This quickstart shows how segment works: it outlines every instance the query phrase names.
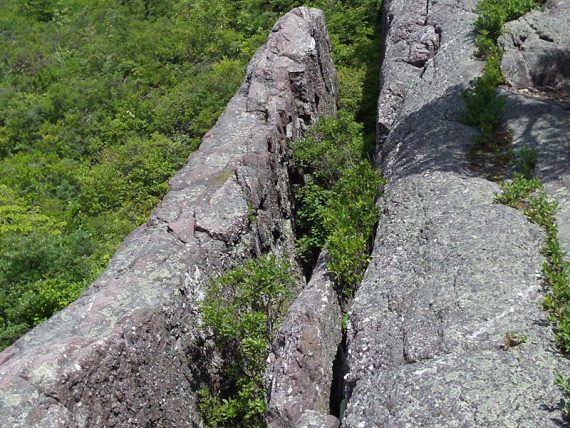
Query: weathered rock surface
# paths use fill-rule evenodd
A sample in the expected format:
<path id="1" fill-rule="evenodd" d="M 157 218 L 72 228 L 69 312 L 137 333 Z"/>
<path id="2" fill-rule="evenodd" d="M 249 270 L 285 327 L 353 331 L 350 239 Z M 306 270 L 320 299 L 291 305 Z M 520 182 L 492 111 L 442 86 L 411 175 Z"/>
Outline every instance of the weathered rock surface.
<path id="1" fill-rule="evenodd" d="M 474 132 L 460 122 L 463 105 L 459 90 L 482 70 L 474 55 L 474 0 L 421 1 L 412 8 L 407 0 L 385 1 L 386 12 L 398 11 L 399 18 L 387 19 L 388 23 L 416 23 L 419 15 L 440 34 L 439 50 L 424 65 L 421 73 L 406 81 L 401 99 L 380 102 L 380 122 L 384 111 L 395 116 L 379 146 L 379 163 L 389 181 L 380 204 L 381 214 L 371 263 L 352 306 L 348 331 L 348 373 L 346 378 L 349 400 L 342 427 L 407 427 L 520 426 L 537 427 L 556 426 L 562 422 L 561 395 L 555 383 L 556 373 L 568 373 L 568 362 L 555 353 L 552 332 L 540 305 L 543 297 L 540 273 L 542 257 L 543 232 L 516 210 L 494 203 L 494 194 L 499 191 L 498 185 L 477 176 L 470 169 L 468 154 Z M 388 38 L 387 56 L 381 71 L 381 90 L 402 85 L 401 75 L 390 65 L 400 53 L 390 54 L 394 41 Z M 529 336 L 525 343 L 511 348 L 507 335 Z"/>
<path id="2" fill-rule="evenodd" d="M 506 104 L 504 118 L 508 127 L 513 130 L 513 144 L 516 151 L 525 148 L 533 149 L 537 155 L 537 163 L 534 173 L 542 182 L 546 191 L 558 204 L 556 216 L 559 232 L 559 239 L 561 247 L 570 260 L 570 127 L 570 105 L 517 94 L 506 91 L 502 91 Z"/>
<path id="3" fill-rule="evenodd" d="M 271 380 L 268 423 L 271 428 L 311 426 L 320 427 L 331 427 L 338 426 L 338 420 L 333 416 L 329 416 L 330 406 L 330 397 L 333 380 L 333 365 L 342 337 L 342 315 L 336 292 L 326 267 L 326 254 L 322 253 L 307 286 L 294 302 L 279 329 L 273 347 L 272 357 L 274 361 L 270 364 L 270 376 Z"/>
<path id="4" fill-rule="evenodd" d="M 303 415 L 299 421 L 295 426 L 298 428 L 338 428 L 339 422 L 337 418 L 331 415 L 325 415 L 321 413 L 313 411 L 305 411 Z"/>
<path id="5" fill-rule="evenodd" d="M 544 11 L 536 10 L 531 12 L 517 20 L 506 24 L 504 33 L 499 40 L 504 52 L 501 68 L 506 81 L 509 85 L 516 89 L 527 88 L 547 88 L 554 91 L 570 89 L 570 15 L 570 2 L 566 0 L 547 1 Z"/>
<path id="6" fill-rule="evenodd" d="M 427 21 L 427 15 L 429 8 L 429 3 L 425 0 L 412 0 L 407 2 L 398 2 L 388 1 L 384 3 L 383 26 L 383 58 L 384 56 L 383 71 L 380 77 L 380 94 L 378 108 L 378 134 L 380 138 L 384 137 L 397 118 L 406 95 L 415 81 L 423 74 L 427 61 L 434 57 L 440 45 L 440 29 Z"/>
<path id="7" fill-rule="evenodd" d="M 568 137 L 570 133 L 570 1 L 554 0 L 547 2 L 544 11 L 534 11 L 507 25 L 507 30 L 500 41 L 506 50 L 502 65 L 502 69 L 506 79 L 512 88 L 522 90 L 515 93 L 503 90 L 501 95 L 505 97 L 506 105 L 504 118 L 508 127 L 514 131 L 513 145 L 517 151 L 524 147 L 535 150 L 537 154 L 536 176 L 543 182 L 545 189 L 558 203 L 557 219 L 561 247 L 570 258 L 570 143 Z"/>
<path id="8" fill-rule="evenodd" d="M 108 426 L 199 426 L 195 397 L 197 382 L 212 371 L 208 347 L 202 348 L 196 302 L 210 277 L 260 253 L 270 250 L 289 258 L 293 251 L 286 145 L 322 114 L 333 114 L 336 102 L 335 74 L 329 54 L 329 43 L 322 13 L 316 9 L 298 8 L 289 13 L 276 24 L 265 46 L 255 54 L 242 87 L 232 99 L 216 125 L 205 137 L 199 151 L 190 156 L 188 163 L 171 181 L 171 190 L 146 225 L 133 232 L 115 255 L 106 271 L 75 303 L 29 333 L 0 355 L 0 427 Z"/>

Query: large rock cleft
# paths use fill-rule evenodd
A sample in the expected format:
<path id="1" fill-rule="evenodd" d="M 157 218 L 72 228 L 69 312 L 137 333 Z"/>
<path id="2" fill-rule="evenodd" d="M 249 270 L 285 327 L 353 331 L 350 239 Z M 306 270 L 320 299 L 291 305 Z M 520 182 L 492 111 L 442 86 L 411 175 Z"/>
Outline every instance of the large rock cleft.
<path id="1" fill-rule="evenodd" d="M 379 163 L 388 181 L 380 205 L 381 213 L 371 262 L 351 307 L 348 331 L 348 373 L 346 378 L 349 401 L 341 426 L 355 428 L 373 427 L 556 426 L 562 422 L 561 393 L 555 383 L 556 374 L 567 373 L 568 363 L 554 351 L 553 334 L 541 305 L 543 294 L 541 276 L 543 232 L 516 210 L 494 203 L 495 194 L 501 190 L 497 184 L 476 176 L 470 165 L 469 153 L 476 131 L 461 123 L 463 108 L 461 90 L 481 72 L 482 64 L 475 59 L 474 29 L 476 0 L 425 1 L 411 7 L 406 0 L 385 1 L 385 12 L 399 11 L 400 16 L 386 22 L 417 21 L 416 16 L 425 13 L 425 24 L 439 30 L 440 44 L 434 56 L 425 63 L 421 74 L 406 79 L 406 90 L 397 101 L 380 100 L 380 122 L 384 114 L 396 114 L 379 143 Z M 400 75 L 392 68 L 400 53 L 393 53 L 394 40 L 386 39 L 386 58 L 381 70 L 381 88 L 401 85 Z M 517 345 L 511 346 L 513 337 L 526 338 Z"/>
<path id="2" fill-rule="evenodd" d="M 33 330 L 0 354 L 0 426 L 10 427 L 105 426 L 200 426 L 196 405 L 197 384 L 215 373 L 208 345 L 201 335 L 198 302 L 210 278 L 252 257 L 268 251 L 293 259 L 294 244 L 292 235 L 287 143 L 298 136 L 321 115 L 335 113 L 337 92 L 334 67 L 330 58 L 330 46 L 322 13 L 318 9 L 296 8 L 277 22 L 266 44 L 257 51 L 248 68 L 246 79 L 214 127 L 204 138 L 200 149 L 191 155 L 186 166 L 171 180 L 171 189 L 146 225 L 133 232 L 124 242 L 101 277 L 73 304 Z"/>

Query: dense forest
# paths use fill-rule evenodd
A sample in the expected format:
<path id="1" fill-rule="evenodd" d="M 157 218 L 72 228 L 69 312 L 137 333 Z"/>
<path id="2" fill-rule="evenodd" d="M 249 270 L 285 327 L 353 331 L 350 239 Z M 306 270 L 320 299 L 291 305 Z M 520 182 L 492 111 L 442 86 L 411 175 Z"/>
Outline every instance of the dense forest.
<path id="1" fill-rule="evenodd" d="M 334 58 L 341 83 L 341 106 L 346 113 L 343 120 L 358 121 L 370 135 L 374 128 L 375 85 L 378 63 L 378 17 L 381 0 L 320 0 L 309 2 L 277 0 L 0 0 L 0 41 L 2 54 L 0 75 L 0 350 L 6 347 L 25 332 L 74 300 L 102 271 L 124 237 L 145 219 L 167 190 L 168 180 L 185 162 L 188 155 L 198 147 L 202 136 L 214 123 L 245 75 L 245 66 L 279 16 L 302 3 L 324 9 L 332 41 Z"/>

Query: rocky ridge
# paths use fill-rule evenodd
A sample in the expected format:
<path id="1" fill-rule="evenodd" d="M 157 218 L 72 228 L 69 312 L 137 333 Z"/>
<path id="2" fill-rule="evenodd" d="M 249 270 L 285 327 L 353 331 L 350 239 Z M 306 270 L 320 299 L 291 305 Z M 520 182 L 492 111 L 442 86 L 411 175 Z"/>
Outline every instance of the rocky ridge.
<path id="1" fill-rule="evenodd" d="M 342 315 L 335 287 L 326 268 L 327 257 L 324 251 L 320 256 L 307 287 L 301 292 L 293 304 L 281 325 L 274 342 L 272 356 L 273 360 L 270 364 L 271 381 L 269 407 L 269 426 L 277 428 L 295 426 L 320 426 L 330 428 L 338 426 L 338 419 L 329 413 L 331 389 L 333 384 L 333 368 L 338 348 L 342 340 Z"/>
<path id="2" fill-rule="evenodd" d="M 257 51 L 248 68 L 246 79 L 214 127 L 204 138 L 200 149 L 191 155 L 186 166 L 171 180 L 169 192 L 146 224 L 131 234 L 125 241 L 102 276 L 74 303 L 0 353 L 0 426 L 12 427 L 99 426 L 201 426 L 195 402 L 198 382 L 216 374 L 211 351 L 201 331 L 197 303 L 211 277 L 241 263 L 245 259 L 270 251 L 295 262 L 287 151 L 287 142 L 297 137 L 321 115 L 335 113 L 337 92 L 335 71 L 330 56 L 330 46 L 322 12 L 315 9 L 297 8 L 278 21 L 264 46 Z"/>
<path id="3" fill-rule="evenodd" d="M 553 381 L 558 373 L 570 375 L 569 362 L 555 351 L 552 330 L 540 305 L 544 294 L 541 275 L 543 231 L 516 210 L 493 202 L 500 186 L 480 176 L 470 163 L 469 151 L 477 131 L 463 124 L 461 91 L 483 68 L 475 56 L 473 26 L 477 0 L 384 0 L 384 50 L 378 111 L 378 163 L 388 181 L 379 204 L 381 212 L 370 266 L 350 308 L 348 330 L 343 339 L 342 314 L 333 284 L 326 269 L 326 253 L 321 254 L 310 280 L 300 291 L 279 329 L 268 364 L 270 387 L 268 422 L 271 427 L 482 426 L 558 426 L 563 424 L 561 393 Z M 297 137 L 321 114 L 334 114 L 337 89 L 323 17 L 316 9 L 298 8 L 282 18 L 250 64 L 245 82 L 198 150 L 171 183 L 171 190 L 147 224 L 129 236 L 102 277 L 76 302 L 0 355 L 0 426 L 75 426 L 148 425 L 201 426 L 195 405 L 198 380 L 216 377 L 216 360 L 200 327 L 197 303 L 209 278 L 254 256 L 271 251 L 295 262 L 287 142 Z M 505 51 L 502 71 L 512 88 L 506 91 L 505 124 L 514 131 L 514 147 L 532 147 L 538 152 L 537 174 L 561 207 L 558 213 L 561 243 L 570 255 L 568 152 L 569 109 L 559 94 L 567 95 L 569 74 L 560 52 L 566 45 L 570 6 L 566 0 L 549 0 L 544 11 L 535 11 L 508 25 L 501 43 Z M 335 364 L 340 343 L 347 348 L 347 361 Z M 334 390 L 344 375 L 344 398 Z M 513 336 L 526 337 L 516 344 L 509 341 Z"/>
<path id="4" fill-rule="evenodd" d="M 385 132 L 380 136 L 379 163 L 388 181 L 380 207 L 382 211 L 371 263 L 352 306 L 348 331 L 348 358 L 347 391 L 349 401 L 342 427 L 391 426 L 556 426 L 562 423 L 561 394 L 555 384 L 555 374 L 568 372 L 568 362 L 554 351 L 553 334 L 540 305 L 543 297 L 541 275 L 543 232 L 516 210 L 494 203 L 494 195 L 500 191 L 498 185 L 479 177 L 470 168 L 469 151 L 475 131 L 461 123 L 463 105 L 460 93 L 469 81 L 480 74 L 482 64 L 476 60 L 473 33 L 475 0 L 416 2 L 413 7 L 404 0 L 386 1 L 386 56 L 381 72 L 381 93 L 398 88 L 396 102 L 381 100 L 379 104 L 379 128 Z M 407 69 L 415 51 L 395 49 L 403 43 L 399 34 L 404 34 L 411 46 L 417 38 L 418 24 L 423 21 L 440 35 L 439 47 L 420 72 L 398 73 L 395 62 Z M 514 347 L 509 346 L 508 337 L 513 334 L 528 336 L 526 342 Z M 397 10 L 399 17 L 390 17 Z"/>

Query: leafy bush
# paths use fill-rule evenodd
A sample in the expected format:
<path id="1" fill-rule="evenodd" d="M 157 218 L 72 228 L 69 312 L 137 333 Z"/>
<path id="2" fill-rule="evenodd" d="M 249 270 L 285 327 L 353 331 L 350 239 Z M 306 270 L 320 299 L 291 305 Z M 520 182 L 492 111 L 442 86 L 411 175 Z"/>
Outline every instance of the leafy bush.
<path id="1" fill-rule="evenodd" d="M 502 30 L 505 23 L 517 19 L 533 9 L 539 6 L 540 2 L 536 0 L 482 0 L 477 4 L 476 11 L 478 17 L 475 23 L 475 28 L 478 35 L 476 41 L 479 48 L 479 54 L 486 59 L 497 53 L 497 49 L 496 41 L 502 33 Z"/>
<path id="2" fill-rule="evenodd" d="M 305 185 L 294 189 L 298 200 L 297 223 L 301 235 L 298 240 L 298 252 L 301 258 L 310 263 L 314 260 L 321 248 L 327 248 L 330 258 L 328 268 L 333 274 L 338 286 L 349 296 L 360 281 L 368 262 L 370 249 L 370 237 L 377 220 L 378 211 L 375 202 L 379 194 L 382 181 L 378 172 L 368 159 L 363 131 L 363 125 L 355 121 L 351 114 L 341 111 L 337 118 L 323 118 L 309 131 L 305 139 L 295 142 L 292 146 L 293 159 L 305 177 Z"/>
<path id="3" fill-rule="evenodd" d="M 504 109 L 504 100 L 496 95 L 497 82 L 492 78 L 485 74 L 474 80 L 468 88 L 464 90 L 463 97 L 466 107 L 466 112 L 464 118 L 466 124 L 477 127 L 481 133 L 479 144 L 484 144 L 489 145 L 493 144 L 493 135 L 495 131 L 501 123 L 501 115 Z"/>
<path id="4" fill-rule="evenodd" d="M 203 386 L 200 391 L 200 411 L 207 426 L 222 426 L 233 427 L 237 426 L 260 427 L 265 426 L 263 416 L 266 410 L 266 401 L 267 389 L 265 379 L 265 365 L 278 323 L 288 306 L 295 281 L 286 263 L 270 255 L 248 261 L 243 265 L 223 275 L 212 282 L 202 306 L 204 326 L 212 330 L 215 343 L 223 362 L 220 374 L 221 384 L 215 387 Z"/>
<path id="5" fill-rule="evenodd" d="M 526 146 L 522 146 L 515 154 L 515 169 L 522 174 L 525 178 L 530 179 L 537 164 L 537 153 L 535 149 Z"/>

